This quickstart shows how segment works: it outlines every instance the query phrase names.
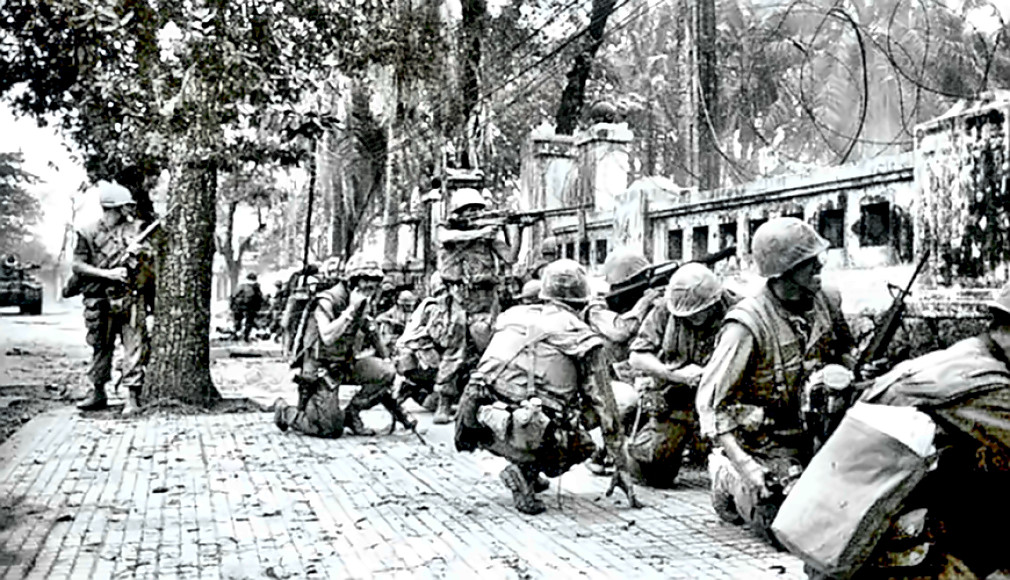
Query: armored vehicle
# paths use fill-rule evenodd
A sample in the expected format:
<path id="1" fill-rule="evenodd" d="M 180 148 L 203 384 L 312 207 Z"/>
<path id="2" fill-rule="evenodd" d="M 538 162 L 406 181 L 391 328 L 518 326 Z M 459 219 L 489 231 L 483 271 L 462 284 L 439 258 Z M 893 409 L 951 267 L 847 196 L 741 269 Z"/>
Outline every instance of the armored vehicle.
<path id="1" fill-rule="evenodd" d="M 0 255 L 0 307 L 11 306 L 19 306 L 21 314 L 38 315 L 42 314 L 43 300 L 43 288 L 41 283 L 28 272 L 40 267 L 36 264 L 22 264 L 17 255 L 13 254 Z"/>

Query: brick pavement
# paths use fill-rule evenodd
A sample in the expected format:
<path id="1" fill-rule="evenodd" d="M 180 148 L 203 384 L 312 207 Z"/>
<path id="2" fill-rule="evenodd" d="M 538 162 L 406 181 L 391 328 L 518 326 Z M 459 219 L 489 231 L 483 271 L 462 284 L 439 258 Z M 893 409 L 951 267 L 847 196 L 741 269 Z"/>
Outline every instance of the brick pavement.
<path id="1" fill-rule="evenodd" d="M 449 427 L 431 427 L 429 414 L 418 414 L 434 448 L 425 448 L 409 433 L 329 441 L 278 432 L 266 413 L 201 416 L 156 416 L 132 421 L 85 418 L 66 408 L 40 416 L 0 448 L 0 578 L 442 578 L 446 577 L 519 578 L 803 578 L 801 564 L 791 556 L 773 551 L 740 529 L 720 523 L 709 506 L 702 473 L 688 474 L 686 486 L 668 491 L 638 489 L 646 509 L 628 510 L 622 498 L 602 496 L 608 479 L 592 477 L 580 466 L 553 483 L 545 498 L 549 512 L 533 517 L 517 514 L 496 475 L 504 463 L 486 454 L 457 454 L 452 448 Z M 385 413 L 370 411 L 364 418 L 375 427 L 389 423 Z"/>

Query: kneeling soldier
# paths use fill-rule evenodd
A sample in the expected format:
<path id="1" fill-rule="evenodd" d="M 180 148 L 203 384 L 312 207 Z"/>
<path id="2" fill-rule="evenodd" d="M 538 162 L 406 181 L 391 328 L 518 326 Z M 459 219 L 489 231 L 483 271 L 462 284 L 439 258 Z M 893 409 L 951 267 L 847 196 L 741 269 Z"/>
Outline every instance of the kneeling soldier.
<path id="1" fill-rule="evenodd" d="M 620 486 L 634 508 L 638 506 L 630 479 L 621 460 L 624 435 L 618 423 L 616 405 L 610 384 L 611 377 L 604 351 L 604 341 L 581 320 L 578 312 L 587 304 L 590 294 L 585 270 L 573 260 L 559 260 L 545 267 L 540 294 L 542 304 L 516 306 L 497 317 L 494 334 L 464 392 L 456 421 L 456 447 L 463 452 L 480 447 L 511 461 L 500 477 L 512 494 L 517 510 L 529 514 L 541 513 L 546 507 L 534 494 L 548 487 L 541 473 L 554 478 L 587 458 L 596 448 L 587 430 L 599 425 L 612 456 L 620 459 L 607 495 Z"/>
<path id="2" fill-rule="evenodd" d="M 347 283 L 340 283 L 317 295 L 309 305 L 312 315 L 306 318 L 299 352 L 292 363 L 293 367 L 300 367 L 298 407 L 289 406 L 280 398 L 275 404 L 275 422 L 282 431 L 291 428 L 309 435 L 334 438 L 342 436 L 345 425 L 356 435 L 371 435 L 375 432 L 364 426 L 359 412 L 381 403 L 393 416 L 392 429 L 398 421 L 411 430 L 417 422 L 407 415 L 393 397 L 391 391 L 395 376 L 395 370 L 368 315 L 369 305 L 375 297 L 384 274 L 376 261 L 357 254 L 348 262 L 346 271 Z M 361 387 L 343 410 L 339 405 L 338 388 L 343 384 L 355 384 Z M 370 341 L 377 355 L 363 355 L 358 347 Z"/>

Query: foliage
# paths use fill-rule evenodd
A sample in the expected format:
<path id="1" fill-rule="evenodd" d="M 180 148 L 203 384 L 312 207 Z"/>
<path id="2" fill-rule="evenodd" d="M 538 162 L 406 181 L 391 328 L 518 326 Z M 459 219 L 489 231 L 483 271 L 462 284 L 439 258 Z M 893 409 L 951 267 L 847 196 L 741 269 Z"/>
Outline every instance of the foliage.
<path id="1" fill-rule="evenodd" d="M 276 183 L 276 179 L 272 172 L 265 166 L 248 163 L 244 166 L 219 178 L 218 228 L 215 238 L 216 250 L 224 261 L 232 288 L 236 286 L 243 263 L 243 257 L 249 251 L 254 249 L 257 239 L 264 233 L 268 226 L 266 215 L 274 204 L 280 201 L 282 194 Z M 250 234 L 236 238 L 234 230 L 236 214 L 241 205 L 256 210 L 257 220 L 257 228 Z"/>
<path id="2" fill-rule="evenodd" d="M 36 178 L 22 170 L 23 157 L 21 153 L 0 153 L 0 253 L 23 253 L 24 248 L 31 238 L 30 226 L 36 223 L 40 216 L 41 209 L 37 200 L 25 190 L 24 185 L 34 182 Z"/>
<path id="3" fill-rule="evenodd" d="M 993 35 L 973 29 L 965 11 L 995 6 L 988 0 L 967 1 L 959 11 L 938 3 L 918 4 L 900 0 L 853 0 L 841 3 L 830 0 L 796 0 L 786 3 L 723 0 L 718 3 L 719 102 L 717 143 L 727 166 L 724 178 L 735 183 L 796 168 L 850 161 L 911 149 L 915 124 L 943 113 L 957 99 L 972 98 L 988 88 L 1010 86 L 1010 28 Z M 611 29 L 590 83 L 591 99 L 617 102 L 639 138 L 634 153 L 640 172 L 675 176 L 677 182 L 690 186 L 696 181 L 684 161 L 690 158 L 691 132 L 711 129 L 686 123 L 691 71 L 684 31 L 692 16 L 690 2 L 672 2 L 645 8 L 624 30 Z"/>

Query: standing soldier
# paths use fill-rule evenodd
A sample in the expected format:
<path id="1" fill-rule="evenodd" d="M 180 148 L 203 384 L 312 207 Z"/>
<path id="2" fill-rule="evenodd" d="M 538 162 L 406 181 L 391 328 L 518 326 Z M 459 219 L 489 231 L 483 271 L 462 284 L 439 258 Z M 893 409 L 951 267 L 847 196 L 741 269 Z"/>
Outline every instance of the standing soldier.
<path id="1" fill-rule="evenodd" d="M 726 521 L 748 523 L 760 534 L 770 540 L 769 527 L 783 499 L 782 484 L 808 463 L 814 450 L 812 436 L 804 432 L 800 402 L 801 388 L 814 371 L 829 362 L 852 367 L 853 336 L 841 313 L 839 293 L 822 288 L 820 273 L 822 268 L 821 255 L 830 245 L 810 225 L 797 218 L 774 218 L 758 228 L 753 239 L 753 253 L 760 275 L 768 280 L 757 295 L 742 300 L 728 312 L 709 364 L 704 369 L 696 398 L 702 434 L 712 439 L 716 448 L 710 458 L 713 506 Z"/>
<path id="2" fill-rule="evenodd" d="M 380 337 L 387 351 L 391 356 L 395 351 L 395 344 L 404 331 L 408 320 L 416 307 L 417 299 L 413 292 L 404 289 L 399 294 L 395 305 L 378 316 L 376 320 Z"/>
<path id="3" fill-rule="evenodd" d="M 369 317 L 370 302 L 374 300 L 384 275 L 377 261 L 358 253 L 349 260 L 346 269 L 347 282 L 338 284 L 318 294 L 310 303 L 311 315 L 307 317 L 292 367 L 300 367 L 298 407 L 290 406 L 282 399 L 275 401 L 275 423 L 282 431 L 291 428 L 306 434 L 321 437 L 336 438 L 342 436 L 345 425 L 355 435 L 373 435 L 374 431 L 366 427 L 360 417 L 360 412 L 381 403 L 393 416 L 392 429 L 398 421 L 410 430 L 417 422 L 408 416 L 396 402 L 391 393 L 395 371 Z M 340 407 L 338 389 L 342 384 L 354 384 L 360 387 L 344 410 Z M 360 356 L 358 348 L 368 343 L 374 348 L 377 356 Z"/>
<path id="4" fill-rule="evenodd" d="M 77 406 L 84 411 L 107 408 L 106 384 L 111 380 L 112 363 L 117 335 L 121 339 L 124 349 L 120 380 L 127 390 L 127 398 L 122 414 L 128 417 L 136 412 L 149 353 L 149 347 L 144 294 L 153 282 L 150 266 L 150 250 L 146 247 L 137 247 L 134 243 L 142 228 L 135 215 L 136 205 L 129 190 L 115 183 L 100 181 L 98 186 L 99 198 L 103 212 L 100 221 L 78 231 L 72 267 L 74 273 L 83 280 L 82 292 L 88 344 L 94 348 L 88 374 L 94 388 L 89 397 Z M 115 257 L 125 254 L 135 255 L 138 259 L 138 270 L 132 271 L 125 266 L 111 264 Z"/>
<path id="5" fill-rule="evenodd" d="M 510 464 L 499 476 L 512 493 L 516 508 L 523 513 L 536 514 L 544 511 L 545 505 L 535 494 L 546 489 L 548 484 L 540 474 L 556 477 L 588 458 L 595 447 L 587 429 L 601 427 L 606 444 L 619 461 L 608 494 L 618 487 L 623 489 L 633 507 L 638 506 L 632 485 L 624 467 L 620 451 L 625 437 L 618 423 L 616 405 L 610 386 L 611 377 L 602 339 L 580 319 L 579 312 L 589 300 L 590 290 L 584 268 L 572 260 L 558 260 L 545 267 L 540 297 L 544 303 L 517 306 L 502 314 L 496 322 L 494 335 L 471 378 L 461 402 L 456 424 L 456 447 L 463 452 L 480 447 L 509 460 Z"/>
<path id="6" fill-rule="evenodd" d="M 500 224 L 473 223 L 474 215 L 487 208 L 487 201 L 476 189 L 462 188 L 453 193 L 450 205 L 451 214 L 448 225 L 439 229 L 439 273 L 448 290 L 447 309 L 439 315 L 442 319 L 433 338 L 446 346 L 435 381 L 435 390 L 439 398 L 433 422 L 438 425 L 451 422 L 451 407 L 459 397 L 461 386 L 465 384 L 469 371 L 473 369 L 488 343 L 498 307 L 497 292 L 500 271 L 514 261 Z"/>
<path id="7" fill-rule="evenodd" d="M 271 322 L 270 333 L 274 340 L 279 341 L 282 334 L 282 325 L 281 323 L 284 309 L 287 299 L 287 293 L 283 281 L 277 280 L 274 284 L 274 293 L 270 301 Z"/>
<path id="8" fill-rule="evenodd" d="M 249 342 L 251 332 L 256 325 L 256 318 L 263 305 L 263 295 L 257 280 L 257 275 L 251 272 L 246 275 L 246 281 L 240 284 L 232 295 L 230 307 L 233 315 L 236 339 L 240 337 L 244 342 Z"/>
<path id="9" fill-rule="evenodd" d="M 714 273 L 702 264 L 688 263 L 677 270 L 671 278 L 665 291 L 664 308 L 653 308 L 630 346 L 630 366 L 652 378 L 640 399 L 641 417 L 645 419 L 628 443 L 628 464 L 632 475 L 645 484 L 655 487 L 671 488 L 679 471 L 685 446 L 694 433 L 694 401 L 702 370 L 713 350 L 718 330 L 727 311 L 740 300 L 736 294 L 724 288 Z"/>
<path id="10" fill-rule="evenodd" d="M 433 336 L 441 335 L 431 325 L 440 321 L 439 314 L 447 310 L 447 292 L 439 274 L 434 272 L 429 281 L 428 296 L 417 306 L 408 319 L 402 334 L 396 342 L 396 368 L 400 379 L 395 394 L 397 400 L 400 404 L 411 397 L 428 410 L 433 411 L 437 404 L 437 397 L 433 390 L 436 377 L 445 345 L 436 342 Z"/>

